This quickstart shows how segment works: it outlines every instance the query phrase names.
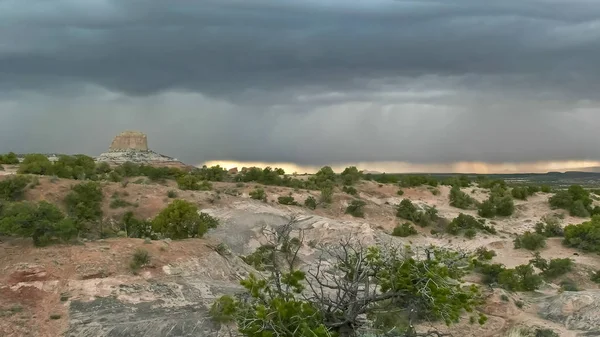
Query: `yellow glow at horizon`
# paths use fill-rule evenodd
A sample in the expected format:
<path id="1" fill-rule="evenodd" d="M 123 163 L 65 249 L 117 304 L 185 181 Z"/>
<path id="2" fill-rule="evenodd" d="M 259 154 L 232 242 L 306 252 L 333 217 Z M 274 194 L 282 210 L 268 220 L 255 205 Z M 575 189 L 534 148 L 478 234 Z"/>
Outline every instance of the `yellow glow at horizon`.
<path id="1" fill-rule="evenodd" d="M 549 161 L 545 162 L 517 163 L 495 163 L 473 162 L 442 163 L 426 164 L 415 164 L 403 162 L 366 162 L 335 164 L 330 165 L 335 172 L 341 172 L 345 167 L 352 166 L 357 166 L 360 170 L 369 171 L 396 173 L 472 173 L 483 174 L 506 173 L 544 173 L 550 171 L 565 171 L 590 167 L 600 166 L 600 161 Z M 209 161 L 203 164 L 209 166 L 219 165 L 228 169 L 235 167 L 239 169 L 243 167 L 259 167 L 263 168 L 268 166 L 273 167 L 283 168 L 286 173 L 314 173 L 321 167 L 313 166 L 305 166 L 292 163 L 278 162 L 248 162 L 226 161 Z"/>

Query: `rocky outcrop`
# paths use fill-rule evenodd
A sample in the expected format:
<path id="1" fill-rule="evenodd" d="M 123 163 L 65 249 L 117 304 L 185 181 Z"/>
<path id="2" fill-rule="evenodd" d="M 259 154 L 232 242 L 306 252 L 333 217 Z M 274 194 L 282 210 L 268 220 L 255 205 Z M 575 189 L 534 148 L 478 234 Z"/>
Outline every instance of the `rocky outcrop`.
<path id="1" fill-rule="evenodd" d="M 94 159 L 98 162 L 106 162 L 117 165 L 128 162 L 158 166 L 162 166 L 175 167 L 187 170 L 188 166 L 174 158 L 157 153 L 149 149 L 146 135 L 137 131 L 125 131 L 115 137 L 112 142 L 108 152 L 103 153 Z"/>
<path id="2" fill-rule="evenodd" d="M 112 151 L 104 153 L 97 157 L 95 161 L 104 161 L 118 164 L 126 162 L 141 163 L 166 162 L 176 162 L 177 160 L 171 157 L 159 154 L 150 150 L 146 151 L 127 150 L 125 151 Z"/>
<path id="3" fill-rule="evenodd" d="M 570 292 L 565 292 L 547 299 L 540 306 L 539 314 L 542 318 L 562 324 L 569 330 L 576 330 L 585 331 L 587 336 L 600 336 L 600 290 L 586 290 L 588 291 Z"/>
<path id="4" fill-rule="evenodd" d="M 113 152 L 118 151 L 126 151 L 130 150 L 141 151 L 149 151 L 147 140 L 147 136 L 141 132 L 135 131 L 125 131 L 118 135 L 114 138 L 109 149 L 109 151 Z"/>
<path id="5" fill-rule="evenodd" d="M 216 328 L 209 317 L 207 307 L 203 303 L 202 293 L 197 289 L 181 279 L 178 283 L 172 282 L 164 283 L 157 281 L 147 284 L 141 284 L 121 285 L 114 296 L 108 297 L 98 297 L 92 301 L 72 301 L 70 305 L 70 322 L 69 330 L 66 335 L 71 337 L 132 336 L 158 337 L 163 336 L 211 336 L 216 335 Z M 151 301 L 130 302 L 118 298 L 129 292 L 133 297 L 137 297 L 140 292 L 147 292 L 149 296 L 157 298 Z"/>

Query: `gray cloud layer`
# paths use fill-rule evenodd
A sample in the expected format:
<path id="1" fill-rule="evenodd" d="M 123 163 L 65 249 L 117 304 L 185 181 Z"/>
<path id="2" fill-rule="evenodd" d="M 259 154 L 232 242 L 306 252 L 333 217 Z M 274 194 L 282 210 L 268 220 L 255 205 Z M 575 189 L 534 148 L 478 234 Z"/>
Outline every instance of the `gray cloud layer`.
<path id="1" fill-rule="evenodd" d="M 472 0 L 414 1 L 375 0 L 354 2 L 338 0 L 307 1 L 241 0 L 164 1 L 152 0 L 34 1 L 0 0 L 0 150 L 86 152 L 95 154 L 105 149 L 114 134 L 125 128 L 143 129 L 156 149 L 192 162 L 220 159 L 296 162 L 302 164 L 393 160 L 418 162 L 567 160 L 572 159 L 600 159 L 600 147 L 596 146 L 595 132 L 600 125 L 597 92 L 600 82 L 600 4 L 596 1 L 574 0 L 541 0 L 486 2 Z"/>

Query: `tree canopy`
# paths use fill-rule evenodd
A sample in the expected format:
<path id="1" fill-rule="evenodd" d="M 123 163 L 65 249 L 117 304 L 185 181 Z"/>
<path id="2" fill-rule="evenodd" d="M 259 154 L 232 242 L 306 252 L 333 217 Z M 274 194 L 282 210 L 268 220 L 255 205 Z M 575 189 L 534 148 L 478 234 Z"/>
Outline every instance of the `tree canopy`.
<path id="1" fill-rule="evenodd" d="M 379 326 L 381 332 L 395 330 L 398 336 L 426 336 L 415 332 L 414 324 L 422 320 L 440 320 L 448 324 L 456 323 L 465 312 L 473 312 L 482 299 L 476 286 L 462 287 L 460 280 L 464 272 L 461 266 L 468 266 L 468 256 L 434 247 L 418 251 L 386 245 L 366 246 L 342 240 L 337 247 L 323 248 L 321 257 L 315 264 L 299 269 L 297 254 L 302 244 L 303 233 L 301 229 L 294 235 L 293 225 L 289 224 L 269 232 L 273 235 L 268 247 L 279 247 L 292 236 L 300 243 L 290 250 L 268 249 L 264 251 L 271 265 L 264 277 L 254 273 L 240 282 L 247 292 L 239 297 L 223 296 L 215 303 L 211 311 L 214 318 L 221 322 L 234 321 L 242 335 L 255 337 L 278 336 L 323 336 L 352 336 L 363 327 L 365 315 L 374 319 L 385 309 L 396 311 L 408 323 Z M 485 323 L 486 317 L 480 314 L 478 319 L 481 324 Z"/>

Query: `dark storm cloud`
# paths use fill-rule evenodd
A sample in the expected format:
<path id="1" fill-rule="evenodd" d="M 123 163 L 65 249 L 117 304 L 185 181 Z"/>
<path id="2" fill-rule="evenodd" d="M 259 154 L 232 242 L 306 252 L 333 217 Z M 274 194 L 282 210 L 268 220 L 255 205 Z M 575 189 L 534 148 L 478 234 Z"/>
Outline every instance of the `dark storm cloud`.
<path id="1" fill-rule="evenodd" d="M 274 88 L 314 85 L 347 88 L 351 79 L 401 76 L 478 74 L 527 74 L 540 84 L 554 87 L 558 79 L 576 71 L 580 77 L 561 85 L 578 92 L 596 81 L 598 70 L 593 64 L 600 52 L 598 24 L 593 22 L 600 16 L 600 6 L 592 2 L 570 1 L 506 1 L 496 4 L 478 1 L 365 1 L 355 4 L 349 1 L 248 1 L 208 0 L 191 2 L 183 1 L 93 1 L 88 4 L 58 0 L 58 6 L 49 6 L 47 1 L 5 1 L 0 10 L 1 26 L 0 71 L 4 88 L 33 86 L 75 80 L 94 83 L 131 94 L 147 94 L 177 88 L 224 96 L 237 94 L 250 88 L 270 90 Z"/>
<path id="2" fill-rule="evenodd" d="M 0 152 L 7 148 L 96 153 L 103 150 L 112 135 L 125 128 L 143 129 L 157 149 L 193 162 L 218 159 L 284 161 L 311 164 L 338 162 L 395 160 L 422 162 L 600 159 L 593 135 L 600 124 L 596 95 L 600 82 L 600 5 L 595 1 L 572 0 L 486 1 L 465 0 L 427 1 L 343 1 L 339 0 L 287 1 L 258 0 L 146 1 L 0 0 Z"/>

